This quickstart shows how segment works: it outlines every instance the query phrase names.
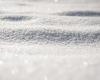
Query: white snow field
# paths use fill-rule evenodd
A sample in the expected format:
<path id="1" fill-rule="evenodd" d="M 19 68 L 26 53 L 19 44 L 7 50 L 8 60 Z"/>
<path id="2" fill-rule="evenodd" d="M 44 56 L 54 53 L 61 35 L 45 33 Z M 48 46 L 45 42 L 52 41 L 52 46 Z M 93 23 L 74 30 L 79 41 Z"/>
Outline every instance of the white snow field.
<path id="1" fill-rule="evenodd" d="M 0 0 L 0 80 L 100 80 L 100 1 L 98 0 Z"/>

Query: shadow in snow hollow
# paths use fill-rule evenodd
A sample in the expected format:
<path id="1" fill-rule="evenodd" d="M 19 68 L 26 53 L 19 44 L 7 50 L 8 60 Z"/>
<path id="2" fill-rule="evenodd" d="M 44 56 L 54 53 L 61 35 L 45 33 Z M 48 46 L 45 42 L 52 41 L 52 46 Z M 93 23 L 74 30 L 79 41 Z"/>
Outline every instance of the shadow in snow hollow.
<path id="1" fill-rule="evenodd" d="M 2 30 L 0 30 L 0 40 L 3 41 L 10 41 L 17 42 L 15 41 L 24 42 L 35 42 L 35 41 L 37 42 L 48 43 L 46 44 L 51 43 L 57 43 L 55 44 L 59 43 L 63 44 L 76 43 L 82 44 L 83 43 L 88 43 L 86 44 L 90 43 L 88 44 L 93 43 L 100 42 L 100 31 L 94 32 L 72 32 L 68 31 L 54 30 L 30 30 L 22 29 L 16 30 L 6 29 L 6 30 L 4 29 Z"/>
<path id="2" fill-rule="evenodd" d="M 92 11 L 68 11 L 70 12 L 65 12 L 57 13 L 57 15 L 64 16 L 74 16 L 87 17 L 100 17 L 100 12 Z"/>
<path id="3" fill-rule="evenodd" d="M 5 21 L 3 20 L 10 21 L 20 21 L 31 20 L 33 18 L 29 16 L 3 16 L 5 17 L 1 17 L 0 20 Z"/>

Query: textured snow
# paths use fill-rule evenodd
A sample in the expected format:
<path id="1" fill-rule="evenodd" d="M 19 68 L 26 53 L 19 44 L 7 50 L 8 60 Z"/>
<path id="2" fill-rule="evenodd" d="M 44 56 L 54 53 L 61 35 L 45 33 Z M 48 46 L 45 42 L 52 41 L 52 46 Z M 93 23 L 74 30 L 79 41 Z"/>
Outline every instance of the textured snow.
<path id="1" fill-rule="evenodd" d="M 0 0 L 0 80 L 100 80 L 100 27 L 100 9 L 99 5 L 100 1 L 98 0 L 46 0 Z"/>

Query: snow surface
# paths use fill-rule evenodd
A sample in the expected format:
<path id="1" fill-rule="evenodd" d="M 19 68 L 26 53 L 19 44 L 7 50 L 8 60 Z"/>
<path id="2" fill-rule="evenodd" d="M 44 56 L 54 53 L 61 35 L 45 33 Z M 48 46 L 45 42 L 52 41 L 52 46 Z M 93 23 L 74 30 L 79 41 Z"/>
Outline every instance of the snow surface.
<path id="1" fill-rule="evenodd" d="M 62 0 L 10 0 L 0 0 L 0 80 L 100 80 L 100 27 L 100 4 L 99 6 L 100 1 L 98 0 Z"/>

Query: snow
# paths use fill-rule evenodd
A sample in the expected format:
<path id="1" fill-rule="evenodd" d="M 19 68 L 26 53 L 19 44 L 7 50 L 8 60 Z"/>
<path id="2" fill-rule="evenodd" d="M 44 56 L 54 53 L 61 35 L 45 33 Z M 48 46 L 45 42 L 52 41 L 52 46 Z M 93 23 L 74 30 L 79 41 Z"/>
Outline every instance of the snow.
<path id="1" fill-rule="evenodd" d="M 34 44 L 28 45 L 30 44 L 24 44 L 15 43 L 17 44 L 6 43 L 2 43 L 4 44 L 0 45 L 0 52 L 1 54 L 0 59 L 2 64 L 0 66 L 1 75 L 0 73 L 1 77 L 2 75 L 2 80 L 10 80 L 8 79 L 15 80 L 28 80 L 26 79 L 33 80 L 31 79 L 40 80 L 45 80 L 49 79 L 56 80 L 54 79 L 62 80 L 60 79 L 67 80 L 65 79 L 71 80 L 69 79 L 76 80 L 81 80 L 79 79 L 85 80 L 83 79 L 87 80 L 89 79 L 94 80 L 96 75 L 96 77 L 99 77 L 99 69 L 100 60 L 99 62 L 100 57 L 99 53 L 100 51 L 99 46 L 94 46 L 95 45 L 89 46 L 82 45 L 84 46 L 78 45 L 65 45 L 67 46 L 61 45 L 63 46 L 59 45 L 48 44 L 46 45 Z M 95 80 L 99 80 L 99 78 L 98 79 Z"/>
<path id="2" fill-rule="evenodd" d="M 43 1 L 37 0 L 5 0 L 0 0 L 0 80 L 100 80 L 100 75 L 99 77 L 100 71 L 100 39 L 99 35 L 100 27 L 100 14 L 100 10 L 99 3 L 97 3 L 93 0 L 89 1 L 85 0 L 84 1 L 78 0 L 63 0 L 65 1 L 57 0 L 41 0 Z M 80 13 L 80 15 L 74 16 L 68 16 L 68 12 Z M 70 36 L 69 43 L 65 42 L 67 41 L 65 37 L 67 36 L 67 33 L 70 33 Z M 33 33 L 36 37 L 32 37 L 32 42 L 29 38 L 33 35 L 29 33 Z M 86 15 L 88 11 L 92 12 L 87 15 Z M 79 32 L 79 36 L 77 35 Z M 74 38 L 72 37 L 74 34 Z M 61 39 L 65 38 L 65 40 Z M 91 14 L 94 13 L 95 11 L 95 14 Z M 89 3 L 84 3 L 87 2 Z"/>
<path id="3" fill-rule="evenodd" d="M 60 0 L 55 0 L 53 1 L 58 2 Z"/>

